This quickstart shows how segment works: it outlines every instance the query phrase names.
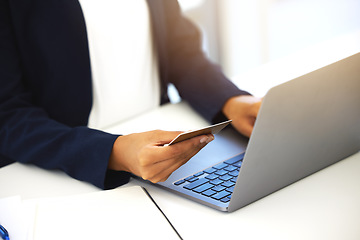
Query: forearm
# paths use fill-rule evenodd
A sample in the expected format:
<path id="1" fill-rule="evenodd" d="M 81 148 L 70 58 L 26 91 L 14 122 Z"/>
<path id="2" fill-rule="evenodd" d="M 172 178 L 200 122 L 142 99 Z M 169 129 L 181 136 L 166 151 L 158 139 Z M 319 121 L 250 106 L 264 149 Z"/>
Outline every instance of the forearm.
<path id="1" fill-rule="evenodd" d="M 72 177 L 84 181 L 89 182 L 101 188 L 106 188 L 105 183 L 108 162 L 113 144 L 117 136 L 84 127 L 79 127 L 71 128 L 48 118 L 39 113 L 29 113 L 30 109 L 24 110 L 20 110 L 12 109 L 16 114 L 8 114 L 0 113 L 1 118 L 0 129 L 0 153 L 3 157 L 0 161 L 5 161 L 5 159 L 10 159 L 14 161 L 25 163 L 30 163 L 46 169 L 60 169 Z"/>
<path id="2" fill-rule="evenodd" d="M 244 95 L 249 95 L 249 93 L 241 90 L 224 75 L 219 66 L 211 62 L 205 55 L 202 50 L 201 43 L 201 35 L 197 28 L 188 20 L 182 16 L 179 8 L 175 1 L 167 1 L 166 17 L 168 52 L 169 79 L 177 88 L 182 98 L 186 100 L 201 114 L 210 122 L 214 122 L 222 113 L 222 108 L 227 100 L 233 96 Z"/>
<path id="3" fill-rule="evenodd" d="M 210 122 L 215 123 L 226 119 L 222 111 L 225 104 L 229 99 L 236 96 L 249 95 L 249 93 L 240 89 L 228 79 L 224 75 L 218 66 L 211 63 L 206 60 L 200 60 L 198 62 L 193 64 L 189 71 L 193 72 L 183 76 L 183 80 L 178 81 L 177 87 L 182 97 L 190 103 L 192 107 Z"/>

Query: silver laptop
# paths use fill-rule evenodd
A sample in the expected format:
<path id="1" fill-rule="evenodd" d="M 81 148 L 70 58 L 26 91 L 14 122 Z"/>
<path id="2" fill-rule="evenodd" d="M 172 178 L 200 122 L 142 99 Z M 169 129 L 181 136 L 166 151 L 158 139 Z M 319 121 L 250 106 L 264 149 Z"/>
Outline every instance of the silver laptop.
<path id="1" fill-rule="evenodd" d="M 172 174 L 166 182 L 155 184 L 190 199 L 222 211 L 232 212 L 299 180 L 355 153 L 360 150 L 360 53 L 352 56 L 270 89 L 264 99 L 250 140 L 243 137 L 229 126 L 216 136 L 215 140 L 202 150 L 187 163 Z"/>

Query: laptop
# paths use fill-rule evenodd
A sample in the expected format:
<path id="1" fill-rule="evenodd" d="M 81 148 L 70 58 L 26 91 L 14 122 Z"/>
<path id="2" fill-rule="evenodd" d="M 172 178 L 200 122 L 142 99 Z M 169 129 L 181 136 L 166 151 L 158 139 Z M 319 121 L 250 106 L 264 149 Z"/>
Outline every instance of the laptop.
<path id="1" fill-rule="evenodd" d="M 154 184 L 192 200 L 222 211 L 231 212 L 243 207 L 276 191 L 349 156 L 360 150 L 360 52 L 349 57 L 270 89 L 264 98 L 252 135 L 249 140 L 238 133 L 231 127 L 226 128 L 216 136 L 215 140 L 197 154 L 187 163 L 174 172 L 165 182 Z"/>

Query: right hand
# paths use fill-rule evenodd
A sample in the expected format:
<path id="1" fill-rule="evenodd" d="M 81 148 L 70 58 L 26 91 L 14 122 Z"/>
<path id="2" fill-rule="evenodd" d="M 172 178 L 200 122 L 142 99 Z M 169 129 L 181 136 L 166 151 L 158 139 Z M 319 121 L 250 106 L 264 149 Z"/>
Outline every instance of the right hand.
<path id="1" fill-rule="evenodd" d="M 147 132 L 130 134 L 118 137 L 113 146 L 113 149 L 109 161 L 108 168 L 113 170 L 130 172 L 146 180 L 148 180 L 154 183 L 165 181 L 171 174 L 174 171 L 184 164 L 210 142 L 215 138 L 212 134 L 199 136 L 168 146 L 162 146 L 168 143 L 182 132 L 174 131 L 166 131 L 156 130 Z"/>
<path id="2" fill-rule="evenodd" d="M 246 95 L 236 96 L 231 98 L 227 101 L 223 107 L 223 112 L 228 119 L 233 119 L 232 124 L 239 132 L 245 136 L 250 137 L 253 130 L 256 119 L 262 102 L 262 98 Z"/>

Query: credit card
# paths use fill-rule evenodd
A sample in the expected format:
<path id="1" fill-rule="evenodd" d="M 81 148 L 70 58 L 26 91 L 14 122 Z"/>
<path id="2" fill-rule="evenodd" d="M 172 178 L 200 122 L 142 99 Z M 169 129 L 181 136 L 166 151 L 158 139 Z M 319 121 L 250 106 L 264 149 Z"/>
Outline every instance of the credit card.
<path id="1" fill-rule="evenodd" d="M 228 120 L 223 122 L 206 127 L 200 129 L 184 132 L 180 134 L 175 138 L 168 144 L 164 145 L 167 146 L 186 140 L 197 136 L 203 135 L 212 134 L 214 135 L 218 133 L 229 124 L 233 121 L 232 120 Z"/>

